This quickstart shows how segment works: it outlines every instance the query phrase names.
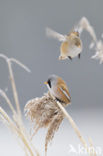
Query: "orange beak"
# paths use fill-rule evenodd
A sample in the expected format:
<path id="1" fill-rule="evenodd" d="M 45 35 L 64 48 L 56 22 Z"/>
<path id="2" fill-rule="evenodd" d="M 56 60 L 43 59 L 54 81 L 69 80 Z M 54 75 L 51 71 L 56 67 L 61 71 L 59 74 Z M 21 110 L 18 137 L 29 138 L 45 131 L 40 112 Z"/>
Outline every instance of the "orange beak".
<path id="1" fill-rule="evenodd" d="M 45 82 L 43 83 L 46 85 L 49 83 Z"/>

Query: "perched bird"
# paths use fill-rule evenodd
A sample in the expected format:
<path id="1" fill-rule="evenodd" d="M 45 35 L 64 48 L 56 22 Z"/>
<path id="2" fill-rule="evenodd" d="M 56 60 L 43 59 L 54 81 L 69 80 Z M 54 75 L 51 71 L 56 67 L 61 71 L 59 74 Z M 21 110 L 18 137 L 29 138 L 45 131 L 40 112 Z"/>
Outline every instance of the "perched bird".
<path id="1" fill-rule="evenodd" d="M 54 96 L 56 99 L 57 100 L 62 103 L 69 104 L 71 101 L 71 97 L 69 93 L 69 91 L 66 84 L 62 79 L 62 78 L 59 77 L 55 75 L 51 75 L 46 82 L 43 83 L 46 84 L 49 90 L 50 94 Z"/>
<path id="2" fill-rule="evenodd" d="M 61 42 L 62 42 L 60 47 L 60 51 L 61 53 L 59 57 L 59 60 L 63 60 L 68 58 L 72 60 L 72 58 L 76 57 L 77 55 L 79 59 L 80 57 L 80 55 L 82 51 L 82 42 L 80 38 L 79 32 L 74 30 L 72 31 L 67 35 L 63 35 L 58 33 L 54 31 L 49 28 L 47 28 L 46 31 L 47 36 L 52 37 L 57 39 Z"/>

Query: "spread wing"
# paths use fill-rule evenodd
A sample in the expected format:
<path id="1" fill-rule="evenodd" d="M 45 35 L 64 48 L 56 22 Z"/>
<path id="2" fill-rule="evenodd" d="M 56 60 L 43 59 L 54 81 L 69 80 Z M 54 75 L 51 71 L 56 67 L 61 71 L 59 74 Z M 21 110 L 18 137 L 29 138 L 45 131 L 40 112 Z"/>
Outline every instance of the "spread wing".
<path id="1" fill-rule="evenodd" d="M 51 37 L 57 39 L 61 42 L 67 41 L 66 40 L 66 35 L 61 35 L 63 34 L 58 33 L 53 30 L 49 28 L 46 28 L 46 33 L 48 37 Z"/>

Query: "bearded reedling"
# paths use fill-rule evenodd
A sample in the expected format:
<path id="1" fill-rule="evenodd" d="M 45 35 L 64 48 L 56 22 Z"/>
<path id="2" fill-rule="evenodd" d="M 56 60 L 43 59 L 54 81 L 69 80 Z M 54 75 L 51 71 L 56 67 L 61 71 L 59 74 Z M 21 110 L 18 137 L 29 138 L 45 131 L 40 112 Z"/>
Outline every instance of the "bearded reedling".
<path id="1" fill-rule="evenodd" d="M 74 30 L 69 33 L 70 34 L 64 35 L 60 34 L 56 32 L 49 28 L 47 28 L 46 31 L 47 36 L 50 37 L 58 39 L 61 43 L 62 42 L 60 47 L 60 51 L 61 53 L 59 57 L 59 60 L 63 60 L 68 58 L 72 60 L 72 58 L 76 57 L 77 55 L 79 59 L 82 51 L 82 41 L 81 41 L 79 32 Z"/>
<path id="2" fill-rule="evenodd" d="M 46 84 L 50 92 L 50 94 L 54 96 L 56 100 L 62 103 L 69 104 L 71 101 L 71 96 L 70 96 L 68 88 L 66 84 L 63 79 L 55 75 L 51 75 L 48 79 L 44 84 Z"/>

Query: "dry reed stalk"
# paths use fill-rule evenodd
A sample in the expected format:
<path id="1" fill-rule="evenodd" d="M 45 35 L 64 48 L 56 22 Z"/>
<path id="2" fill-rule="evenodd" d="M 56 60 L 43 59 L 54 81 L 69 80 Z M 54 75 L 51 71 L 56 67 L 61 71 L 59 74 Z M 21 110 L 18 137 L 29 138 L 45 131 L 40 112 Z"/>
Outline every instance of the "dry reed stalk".
<path id="1" fill-rule="evenodd" d="M 60 103 L 60 102 L 57 101 L 57 104 L 64 114 L 66 118 L 67 118 L 71 125 L 78 137 L 80 141 L 87 150 L 88 148 L 87 143 L 86 142 L 82 136 L 79 130 L 79 129 L 75 123 L 72 118 L 69 114 Z"/>
<path id="2" fill-rule="evenodd" d="M 15 132 L 16 136 L 19 136 L 17 137 L 21 138 L 21 140 L 24 144 L 25 146 L 29 151 L 31 156 L 34 156 L 33 149 L 31 149 L 31 145 L 30 144 L 26 138 L 24 134 L 19 128 L 12 120 L 2 108 L 0 106 L 0 116 L 1 120 L 5 123 L 5 125 L 13 131 L 14 134 Z"/>
<path id="3" fill-rule="evenodd" d="M 90 146 L 93 150 L 93 152 L 89 151 L 91 152 L 91 156 L 96 156 L 96 153 L 94 148 L 93 143 L 91 138 L 87 139 L 89 140 Z"/>
<path id="4" fill-rule="evenodd" d="M 89 151 L 89 149 L 85 140 L 81 134 L 81 133 L 78 127 L 72 118 L 69 114 L 61 104 L 61 103 L 57 101 L 57 104 L 64 114 L 66 118 L 67 118 L 75 132 L 79 139 L 82 144 L 87 151 L 90 156 L 96 156 L 96 152 L 94 151 L 93 153 Z M 91 146 L 93 147 L 92 143 Z"/>
<path id="5" fill-rule="evenodd" d="M 81 134 L 81 133 L 78 127 L 72 118 L 66 110 L 61 104 L 59 101 L 56 101 L 56 103 L 59 107 L 63 113 L 70 123 L 72 127 L 77 135 L 80 141 L 84 147 L 87 151 L 90 156 L 96 156 L 96 154 L 95 149 L 93 153 L 89 151 L 89 149 L 85 140 Z M 94 148 L 92 142 L 90 138 L 89 141 L 91 143 L 91 147 Z M 52 98 L 54 99 L 53 95 Z"/>
<path id="6" fill-rule="evenodd" d="M 16 114 L 16 112 L 10 100 L 7 96 L 4 91 L 0 90 L 0 94 L 6 101 L 13 114 Z"/>
<path id="7" fill-rule="evenodd" d="M 91 156 L 91 153 L 90 154 L 89 149 L 85 140 L 81 134 L 79 130 L 79 129 L 75 123 L 72 118 L 65 109 L 64 106 L 66 106 L 62 104 L 54 99 L 54 97 L 49 94 L 51 93 L 48 93 L 43 96 L 44 97 L 38 98 L 33 99 L 29 101 L 28 101 L 25 107 L 26 112 L 26 116 L 30 118 L 32 122 L 35 122 L 34 128 L 35 134 L 41 128 L 47 128 L 47 133 L 45 139 L 45 156 L 47 153 L 47 147 L 49 142 L 53 139 L 55 131 L 57 131 L 61 123 L 65 116 L 67 118 L 75 132 L 80 141 L 84 147 L 87 151 L 90 156 Z M 93 156 L 93 153 L 92 155 Z"/>
<path id="8" fill-rule="evenodd" d="M 21 112 L 19 102 L 18 96 L 15 83 L 14 77 L 11 65 L 11 62 L 8 58 L 8 62 L 7 60 L 9 70 L 10 78 L 12 87 L 13 93 L 14 98 L 17 110 L 17 112 L 19 116 L 19 117 L 21 121 Z"/>
<path id="9" fill-rule="evenodd" d="M 17 131 L 17 127 L 15 125 L 12 120 L 2 108 L 0 106 L 0 116 L 3 121 L 5 121 L 7 126 L 11 129 L 15 131 Z"/>
<path id="10" fill-rule="evenodd" d="M 14 108 L 11 102 L 7 96 L 4 91 L 0 90 L 0 95 L 5 99 L 13 114 L 13 120 L 9 117 L 5 111 L 0 107 L 0 117 L 3 123 L 5 120 L 5 123 L 9 128 L 13 130 L 13 131 L 18 137 L 22 142 L 23 143 L 26 155 L 27 155 L 27 152 L 30 156 L 34 156 L 34 154 L 35 152 L 37 156 L 39 156 L 39 154 L 35 147 L 33 145 L 31 141 L 30 137 L 25 128 L 23 124 L 21 112 L 20 107 L 18 96 L 16 88 L 15 80 L 14 77 L 11 64 L 13 62 L 17 63 L 19 65 L 27 71 L 30 72 L 30 71 L 27 67 L 17 60 L 12 58 L 9 58 L 3 54 L 0 54 L 0 57 L 5 59 L 8 65 L 9 72 L 12 88 L 14 98 L 16 106 L 16 111 Z"/>

